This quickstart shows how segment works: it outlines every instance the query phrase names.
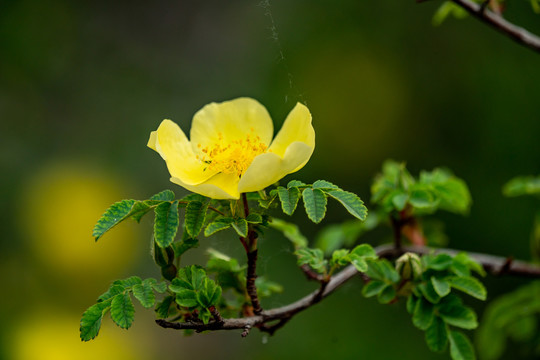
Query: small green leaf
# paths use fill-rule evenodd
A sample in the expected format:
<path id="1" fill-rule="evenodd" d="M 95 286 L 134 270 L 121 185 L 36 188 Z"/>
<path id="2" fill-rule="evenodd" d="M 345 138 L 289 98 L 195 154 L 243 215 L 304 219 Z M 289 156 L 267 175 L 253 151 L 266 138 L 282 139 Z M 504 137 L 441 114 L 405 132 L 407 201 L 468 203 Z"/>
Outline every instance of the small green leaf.
<path id="1" fill-rule="evenodd" d="M 126 288 L 139 284 L 143 283 L 142 282 L 141 278 L 137 276 L 131 276 L 131 277 L 121 280 L 115 280 L 113 283 L 113 285 L 120 285 L 125 288 Z"/>
<path id="2" fill-rule="evenodd" d="M 163 293 L 166 292 L 167 288 L 167 283 L 163 281 L 158 283 L 155 279 L 147 279 L 144 281 L 150 283 L 152 287 L 155 291 L 159 293 Z"/>
<path id="3" fill-rule="evenodd" d="M 100 302 L 89 307 L 83 314 L 80 323 L 80 337 L 82 341 L 88 341 L 95 338 L 98 334 L 100 329 L 103 315 L 110 307 L 110 301 L 105 302 Z"/>
<path id="4" fill-rule="evenodd" d="M 409 197 L 408 193 L 402 192 L 401 191 L 392 196 L 392 202 L 396 209 L 396 210 L 400 211 L 404 210 L 405 206 L 406 206 L 409 199 Z"/>
<path id="5" fill-rule="evenodd" d="M 393 286 L 391 285 L 386 285 L 386 287 L 382 289 L 383 290 L 378 293 L 378 300 L 381 304 L 385 304 L 389 303 L 393 300 L 394 300 L 396 296 L 396 292 Z"/>
<path id="6" fill-rule="evenodd" d="M 260 214 L 254 213 L 250 213 L 246 218 L 246 220 L 248 223 L 259 224 L 263 222 L 263 218 Z"/>
<path id="7" fill-rule="evenodd" d="M 307 264 L 316 271 L 320 273 L 324 273 L 327 271 L 326 266 L 327 266 L 327 262 L 324 257 L 322 250 L 318 249 L 300 248 L 295 251 L 295 254 L 298 258 L 298 262 L 297 260 L 298 265 L 302 265 Z"/>
<path id="8" fill-rule="evenodd" d="M 434 269 L 435 270 L 440 271 L 448 269 L 452 264 L 453 260 L 451 256 L 447 254 L 439 254 L 437 255 L 427 255 L 423 257 L 423 258 L 426 268 Z"/>
<path id="9" fill-rule="evenodd" d="M 451 290 L 450 284 L 446 281 L 443 279 L 439 279 L 433 276 L 431 278 L 431 282 L 435 291 L 439 296 L 443 297 L 449 294 Z"/>
<path id="10" fill-rule="evenodd" d="M 466 329 L 474 329 L 478 327 L 477 317 L 474 311 L 470 308 L 463 305 L 458 297 L 453 297 L 448 300 L 446 298 L 442 300 L 440 304 L 437 305 L 438 312 L 441 317 L 447 324 Z"/>
<path id="11" fill-rule="evenodd" d="M 181 306 L 190 308 L 195 307 L 198 305 L 197 297 L 197 293 L 193 290 L 184 289 L 176 293 L 176 303 Z"/>
<path id="12" fill-rule="evenodd" d="M 116 295 L 112 300 L 111 307 L 111 317 L 114 322 L 120 327 L 124 329 L 128 329 L 132 325 L 134 318 L 134 314 L 135 310 L 132 302 L 128 292 Z"/>
<path id="13" fill-rule="evenodd" d="M 367 298 L 377 295 L 387 286 L 387 284 L 381 281 L 375 280 L 371 280 L 363 287 L 362 292 L 363 296 Z"/>
<path id="14" fill-rule="evenodd" d="M 443 320 L 435 316 L 430 326 L 426 329 L 425 336 L 425 340 L 428 346 L 432 351 L 437 352 L 441 352 L 445 350 L 448 344 L 448 335 L 446 326 Z"/>
<path id="15" fill-rule="evenodd" d="M 134 285 L 132 289 L 133 294 L 136 299 L 140 302 L 143 307 L 148 308 L 153 307 L 155 303 L 155 297 L 152 286 L 149 282 L 143 282 L 142 284 Z"/>
<path id="16" fill-rule="evenodd" d="M 238 218 L 231 224 L 233 228 L 237 233 L 240 237 L 247 237 L 248 231 L 248 224 L 245 218 Z"/>
<path id="17" fill-rule="evenodd" d="M 311 220 L 315 223 L 320 223 L 325 216 L 326 212 L 327 199 L 324 192 L 320 189 L 316 189 L 306 188 L 302 193 L 304 205 L 307 214 L 310 220 Z"/>
<path id="18" fill-rule="evenodd" d="M 437 199 L 429 189 L 423 187 L 417 186 L 416 188 L 411 190 L 409 194 L 410 198 L 409 197 L 409 202 L 414 208 L 421 209 L 430 209 L 435 207 L 438 203 Z"/>
<path id="19" fill-rule="evenodd" d="M 340 250 L 335 250 L 332 254 L 331 262 L 331 266 L 337 265 L 338 266 L 343 266 L 348 264 L 349 262 L 348 258 L 349 250 L 345 249 L 338 249 Z"/>
<path id="20" fill-rule="evenodd" d="M 194 238 L 198 236 L 204 224 L 206 217 L 206 213 L 208 205 L 198 201 L 190 201 L 187 206 L 185 216 L 185 227 L 190 237 Z"/>
<path id="21" fill-rule="evenodd" d="M 418 328 L 422 330 L 426 330 L 432 323 L 435 317 L 434 308 L 433 304 L 427 301 L 422 298 L 420 298 L 417 302 L 414 310 L 412 320 L 414 325 Z"/>
<path id="22" fill-rule="evenodd" d="M 187 232 L 188 231 L 184 231 L 183 239 L 179 242 L 177 242 L 173 243 L 174 253 L 174 257 L 179 257 L 184 254 L 184 253 L 190 249 L 195 248 L 199 246 L 199 241 L 195 238 L 191 238 Z"/>
<path id="23" fill-rule="evenodd" d="M 175 300 L 175 296 L 171 295 L 167 296 L 160 302 L 156 305 L 155 311 L 157 315 L 157 317 L 162 319 L 170 316 L 170 309 Z"/>
<path id="24" fill-rule="evenodd" d="M 129 213 L 126 217 L 130 217 L 139 223 L 142 217 L 152 209 L 152 206 L 143 201 L 138 201 L 133 204 L 133 205 Z"/>
<path id="25" fill-rule="evenodd" d="M 281 202 L 283 212 L 288 215 L 292 215 L 296 209 L 300 196 L 300 192 L 297 187 L 293 187 L 289 189 L 280 186 L 281 187 L 277 187 L 279 198 Z"/>
<path id="26" fill-rule="evenodd" d="M 480 300 L 486 300 L 487 296 L 487 291 L 483 285 L 480 281 L 473 277 L 462 277 L 454 276 L 448 278 L 448 281 L 452 287 Z"/>
<path id="27" fill-rule="evenodd" d="M 294 187 L 301 187 L 306 186 L 306 184 L 300 181 L 296 180 L 291 180 L 287 185 L 287 189 L 290 189 Z"/>
<path id="28" fill-rule="evenodd" d="M 430 280 L 429 282 L 422 283 L 418 285 L 417 286 L 417 287 L 425 298 L 432 303 L 435 304 L 439 302 L 441 298 L 435 290 Z"/>
<path id="29" fill-rule="evenodd" d="M 456 331 L 448 331 L 448 338 L 450 342 L 450 353 L 453 360 L 474 360 L 476 359 L 473 346 L 470 341 L 463 333 Z"/>
<path id="30" fill-rule="evenodd" d="M 116 203 L 109 207 L 94 226 L 92 234 L 96 241 L 106 232 L 127 218 L 136 200 L 123 200 Z"/>
<path id="31" fill-rule="evenodd" d="M 363 202 L 356 194 L 349 192 L 341 190 L 332 190 L 330 191 L 326 191 L 326 195 L 327 194 L 341 203 L 350 214 L 362 221 L 366 219 L 368 211 Z"/>
<path id="32" fill-rule="evenodd" d="M 318 180 L 314 182 L 312 186 L 313 189 L 320 189 L 325 191 L 328 190 L 341 190 L 339 187 L 327 181 L 323 180 Z"/>
<path id="33" fill-rule="evenodd" d="M 205 236 L 208 237 L 220 231 L 230 228 L 232 224 L 234 221 L 234 219 L 229 217 L 222 217 L 218 218 L 209 224 L 208 225 L 205 230 L 204 233 Z"/>
<path id="34" fill-rule="evenodd" d="M 156 201 L 166 201 L 171 202 L 175 199 L 175 195 L 173 191 L 169 190 L 165 190 L 163 191 L 158 193 L 152 196 L 149 200 Z"/>
<path id="35" fill-rule="evenodd" d="M 179 224 L 178 201 L 171 202 L 173 203 L 164 202 L 155 208 L 155 215 L 154 232 L 155 240 L 159 247 L 165 248 L 172 244 L 176 235 Z"/>
<path id="36" fill-rule="evenodd" d="M 540 176 L 535 177 L 533 176 L 521 176 L 512 179 L 508 183 L 504 185 L 503 190 L 503 195 L 510 197 L 526 195 L 540 194 Z"/>
<path id="37" fill-rule="evenodd" d="M 409 314 L 413 314 L 414 311 L 416 306 L 416 303 L 419 299 L 412 295 L 410 295 L 407 300 L 406 307 L 407 311 Z"/>

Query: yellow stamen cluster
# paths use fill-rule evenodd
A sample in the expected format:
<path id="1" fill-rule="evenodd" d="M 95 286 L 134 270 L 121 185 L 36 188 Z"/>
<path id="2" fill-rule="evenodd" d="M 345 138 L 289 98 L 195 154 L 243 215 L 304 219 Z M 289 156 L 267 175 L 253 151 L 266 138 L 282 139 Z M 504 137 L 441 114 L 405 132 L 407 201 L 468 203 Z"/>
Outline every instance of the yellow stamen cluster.
<path id="1" fill-rule="evenodd" d="M 203 156 L 197 156 L 198 159 L 208 164 L 207 169 L 227 174 L 235 174 L 240 178 L 250 165 L 255 157 L 267 151 L 267 146 L 261 140 L 259 136 L 252 134 L 247 134 L 244 139 L 234 140 L 226 144 L 223 143 L 223 137 L 221 133 L 218 136 L 218 141 L 214 144 L 201 149 Z M 202 148 L 199 143 L 197 148 Z"/>

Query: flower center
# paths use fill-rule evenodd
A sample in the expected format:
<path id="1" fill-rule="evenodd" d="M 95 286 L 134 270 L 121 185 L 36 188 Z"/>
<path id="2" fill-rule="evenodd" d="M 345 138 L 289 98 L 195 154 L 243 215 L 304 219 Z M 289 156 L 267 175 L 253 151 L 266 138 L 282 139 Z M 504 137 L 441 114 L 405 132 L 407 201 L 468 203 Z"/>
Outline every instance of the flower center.
<path id="1" fill-rule="evenodd" d="M 245 138 L 224 143 L 223 138 L 221 133 L 218 134 L 218 141 L 211 146 L 207 146 L 201 149 L 203 154 L 202 156 L 196 155 L 198 159 L 208 164 L 207 169 L 227 174 L 235 174 L 240 178 L 250 165 L 255 157 L 267 151 L 267 146 L 261 140 L 259 136 L 253 134 L 254 130 L 252 128 L 252 134 L 248 134 Z M 201 148 L 201 144 L 196 145 Z"/>

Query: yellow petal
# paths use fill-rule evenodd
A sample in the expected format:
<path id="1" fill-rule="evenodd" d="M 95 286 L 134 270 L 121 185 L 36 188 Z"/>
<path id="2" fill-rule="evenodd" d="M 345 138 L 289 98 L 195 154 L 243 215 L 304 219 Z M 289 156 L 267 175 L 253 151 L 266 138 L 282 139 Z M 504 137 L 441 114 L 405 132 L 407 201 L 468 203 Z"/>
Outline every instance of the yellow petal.
<path id="1" fill-rule="evenodd" d="M 314 148 L 302 142 L 297 141 L 289 145 L 285 151 L 283 158 L 277 154 L 272 152 L 262 154 L 256 157 L 253 161 L 240 180 L 237 188 L 240 193 L 256 191 L 262 190 L 266 187 L 271 185 L 290 173 L 295 172 L 305 165 L 311 156 Z"/>
<path id="2" fill-rule="evenodd" d="M 220 134 L 224 145 L 235 140 L 243 140 L 250 134 L 259 136 L 262 143 L 269 145 L 273 135 L 273 124 L 270 116 L 265 107 L 255 100 L 250 98 L 238 98 L 233 100 L 227 101 L 220 103 L 211 103 L 205 106 L 194 115 L 190 135 L 191 141 L 195 151 L 200 152 L 198 145 L 203 149 L 207 146 L 211 146 L 219 142 Z"/>
<path id="3" fill-rule="evenodd" d="M 157 130 L 151 133 L 148 146 L 159 153 L 166 163 L 171 176 L 179 179 L 184 183 L 190 185 L 194 185 L 202 183 L 214 175 L 216 173 L 206 169 L 206 164 L 198 160 L 192 148 L 191 144 L 184 133 L 179 126 L 170 120 L 163 120 Z"/>
<path id="4" fill-rule="evenodd" d="M 238 191 L 238 176 L 235 174 L 225 174 L 221 173 L 214 176 L 201 184 L 193 185 L 186 184 L 178 178 L 171 177 L 171 182 L 175 183 L 195 193 L 215 199 L 239 199 L 240 195 Z"/>
<path id="5" fill-rule="evenodd" d="M 304 143 L 313 149 L 315 146 L 315 132 L 312 125 L 312 117 L 307 107 L 301 103 L 297 103 L 295 107 L 291 111 L 287 117 L 282 127 L 270 146 L 269 150 L 273 153 L 283 157 L 289 146 L 296 141 Z M 303 164 L 291 172 L 299 170 L 306 163 L 304 162 Z"/>

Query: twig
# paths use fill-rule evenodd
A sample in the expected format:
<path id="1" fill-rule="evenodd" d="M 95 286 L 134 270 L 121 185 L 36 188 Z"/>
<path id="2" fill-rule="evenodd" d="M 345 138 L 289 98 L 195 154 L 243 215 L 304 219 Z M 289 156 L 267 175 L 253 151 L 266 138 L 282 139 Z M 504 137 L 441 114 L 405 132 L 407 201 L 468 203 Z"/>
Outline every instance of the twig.
<path id="1" fill-rule="evenodd" d="M 253 308 L 253 312 L 257 315 L 261 313 L 262 309 L 258 298 L 257 289 L 255 283 L 257 277 L 256 272 L 256 266 L 257 256 L 258 250 L 256 249 L 248 253 L 248 263 L 246 283 L 246 289 L 251 301 Z"/>
<path id="2" fill-rule="evenodd" d="M 207 324 L 188 322 L 180 323 L 163 320 L 156 320 L 157 324 L 165 328 L 180 329 L 192 329 L 198 331 L 243 329 L 242 337 L 248 334 L 249 329 L 255 326 L 271 334 L 281 327 L 296 314 L 314 305 L 331 294 L 343 284 L 359 273 L 354 266 L 350 265 L 332 277 L 323 288 L 319 289 L 291 304 L 270 310 L 263 310 L 257 315 L 240 318 L 225 319 L 221 322 L 213 321 Z M 485 254 L 467 252 L 469 256 L 481 264 L 485 270 L 495 275 L 510 275 L 523 277 L 540 278 L 540 266 L 529 264 L 525 262 L 516 260 L 510 261 L 505 257 L 496 256 Z M 450 249 L 438 249 L 422 246 L 404 246 L 400 249 L 396 249 L 392 243 L 375 247 L 377 255 L 384 258 L 395 258 L 406 252 L 411 252 L 419 254 L 444 253 L 455 255 L 461 251 Z M 277 320 L 279 322 L 271 326 L 266 324 Z"/>
<path id="3" fill-rule="evenodd" d="M 540 52 L 540 37 L 532 33 L 521 27 L 515 25 L 494 12 L 487 9 L 482 4 L 478 4 L 470 0 L 450 0 L 453 2 L 463 8 L 473 16 L 486 23 L 511 38 L 515 41 L 537 52 Z"/>

